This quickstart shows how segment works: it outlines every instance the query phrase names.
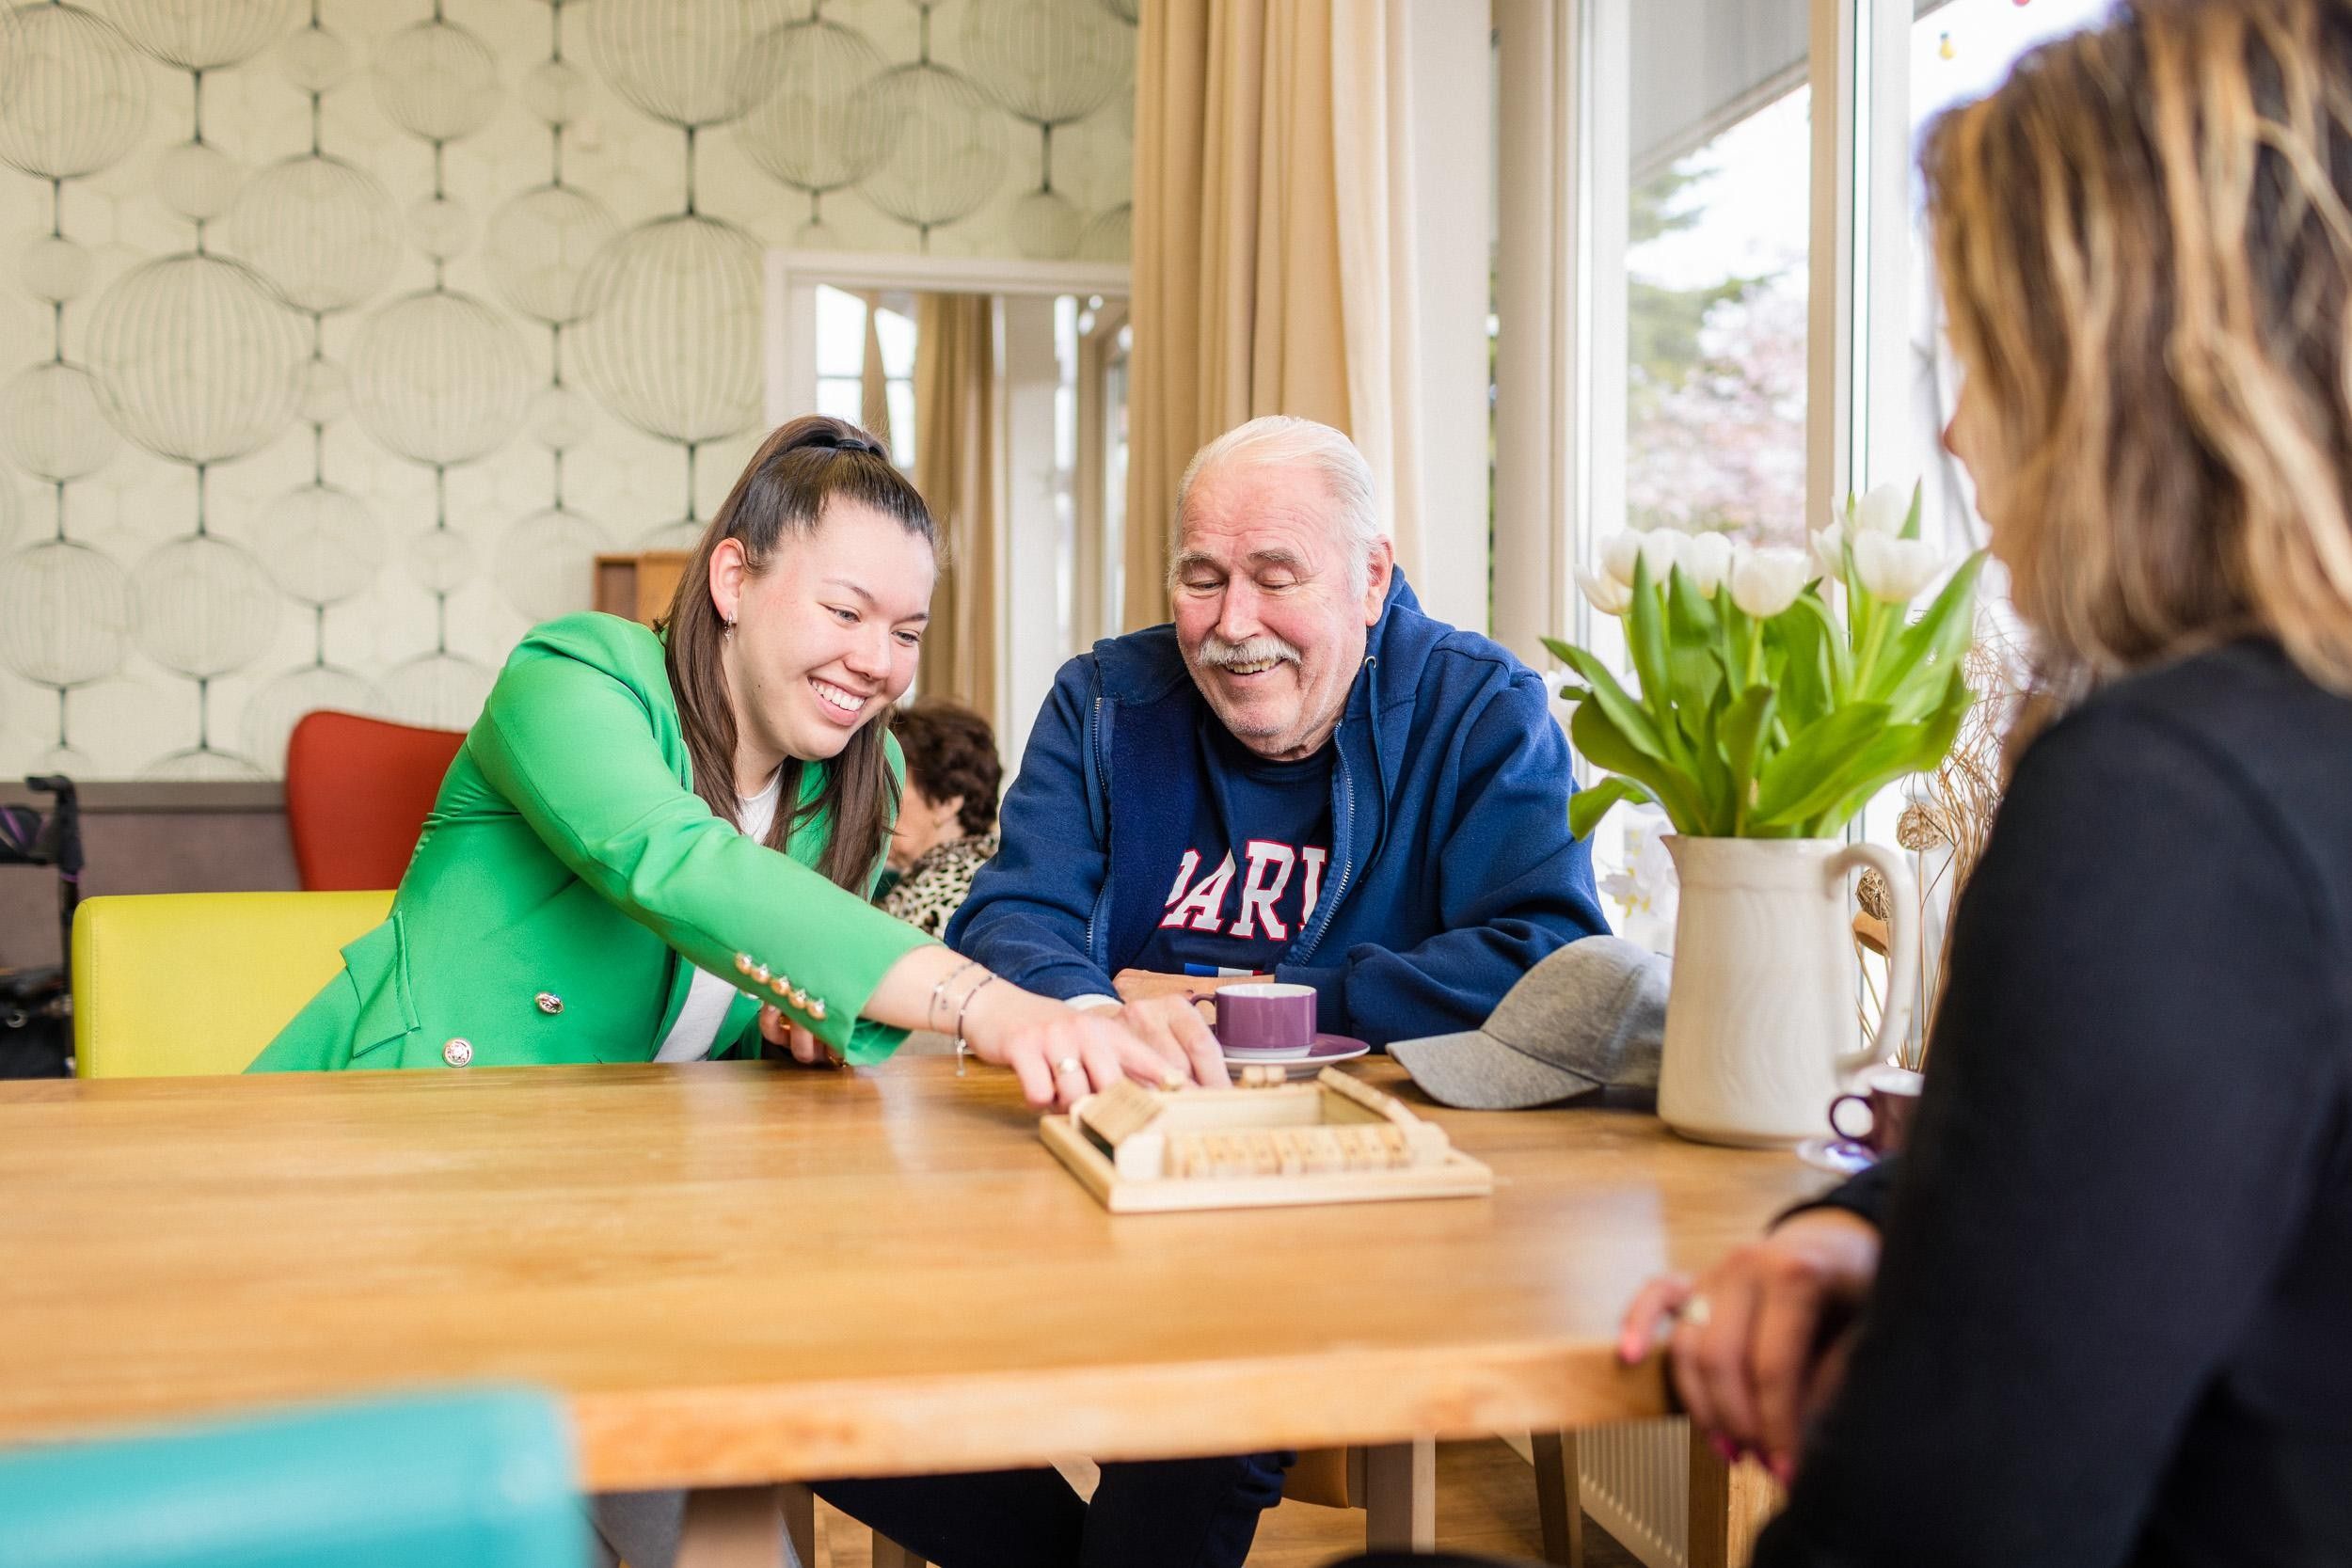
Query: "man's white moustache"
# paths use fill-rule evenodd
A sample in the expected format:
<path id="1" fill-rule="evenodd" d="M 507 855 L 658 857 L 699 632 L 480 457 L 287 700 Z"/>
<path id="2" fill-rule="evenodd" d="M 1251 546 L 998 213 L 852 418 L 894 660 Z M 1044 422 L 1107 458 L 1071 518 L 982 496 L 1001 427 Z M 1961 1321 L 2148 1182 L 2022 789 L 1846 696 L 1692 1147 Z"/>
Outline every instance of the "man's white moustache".
<path id="1" fill-rule="evenodd" d="M 1254 637 L 1238 643 L 1228 642 L 1213 633 L 1206 636 L 1200 645 L 1198 657 L 1204 662 L 1222 665 L 1253 663 L 1270 659 L 1302 662 L 1301 652 L 1281 639 L 1268 635 Z"/>

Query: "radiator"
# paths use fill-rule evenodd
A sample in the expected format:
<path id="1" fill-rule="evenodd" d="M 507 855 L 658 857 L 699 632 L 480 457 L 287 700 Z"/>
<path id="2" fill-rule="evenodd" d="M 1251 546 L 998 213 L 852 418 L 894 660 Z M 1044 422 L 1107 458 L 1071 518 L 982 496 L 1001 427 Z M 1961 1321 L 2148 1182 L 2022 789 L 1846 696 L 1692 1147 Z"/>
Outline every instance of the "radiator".
<path id="1" fill-rule="evenodd" d="M 1585 1514 L 1649 1568 L 1688 1568 L 1689 1429 L 1686 1420 L 1674 1418 L 1622 1423 L 1585 1429 L 1576 1434 L 1581 1498 Z"/>

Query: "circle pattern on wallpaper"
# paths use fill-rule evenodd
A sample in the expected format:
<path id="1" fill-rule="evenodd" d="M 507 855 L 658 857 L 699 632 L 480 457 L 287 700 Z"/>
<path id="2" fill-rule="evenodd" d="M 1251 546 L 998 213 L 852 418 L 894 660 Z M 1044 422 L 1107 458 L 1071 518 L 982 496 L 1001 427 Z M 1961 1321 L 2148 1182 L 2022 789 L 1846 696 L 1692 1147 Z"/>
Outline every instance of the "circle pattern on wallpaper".
<path id="1" fill-rule="evenodd" d="M 495 113 L 501 95 L 495 59 L 487 46 L 472 33 L 445 20 L 428 20 L 390 36 L 375 47 L 372 74 L 377 103 L 389 119 L 413 135 L 433 142 L 456 141 L 481 129 Z"/>
<path id="2" fill-rule="evenodd" d="M 593 404 L 576 388 L 562 385 L 550 385 L 533 395 L 527 416 L 527 425 L 532 439 L 552 451 L 565 451 L 582 445 L 595 431 L 596 418 Z"/>
<path id="3" fill-rule="evenodd" d="M 525 72 L 518 85 L 517 95 L 529 113 L 551 127 L 561 128 L 579 121 L 590 102 L 590 77 L 570 61 L 548 58 Z"/>
<path id="4" fill-rule="evenodd" d="M 501 594 L 515 609 L 533 624 L 593 607 L 594 556 L 610 542 L 604 526 L 580 513 L 559 506 L 536 512 L 514 522 L 501 537 L 494 555 L 494 574 Z"/>
<path id="5" fill-rule="evenodd" d="M 120 668 L 128 652 L 129 586 L 125 574 L 113 559 L 88 546 L 67 540 L 52 540 L 0 562 L 0 662 L 27 682 L 54 688 L 74 688 L 103 678 Z"/>
<path id="6" fill-rule="evenodd" d="M 245 782 L 267 777 L 257 765 L 242 757 L 202 745 L 170 753 L 141 768 L 138 776 L 145 780 L 185 782 Z"/>
<path id="7" fill-rule="evenodd" d="M 0 549 L 12 545 L 24 528 L 24 505 L 14 478 L 4 469 L 0 469 Z"/>
<path id="8" fill-rule="evenodd" d="M 1102 0 L 1104 8 L 1120 20 L 1131 25 L 1139 24 L 1141 0 Z"/>
<path id="9" fill-rule="evenodd" d="M 598 73 L 623 99 L 651 117 L 679 127 L 712 126 L 738 119 L 763 99 L 772 85 L 745 64 L 760 36 L 791 19 L 794 7 L 787 0 L 597 0 L 588 10 L 589 55 Z"/>
<path id="10" fill-rule="evenodd" d="M 299 376 L 297 416 L 305 421 L 316 425 L 325 425 L 342 418 L 350 406 L 349 373 L 339 361 L 315 356 L 304 362 Z"/>
<path id="11" fill-rule="evenodd" d="M 398 259 L 398 228 L 391 198 L 371 175 L 341 159 L 314 152 L 276 163 L 250 179 L 229 215 L 224 248 L 276 284 L 289 302 L 303 311 L 325 313 L 346 309 L 373 296 L 389 280 Z"/>
<path id="12" fill-rule="evenodd" d="M 1121 203 L 1097 215 L 1087 227 L 1078 247 L 1078 256 L 1083 260 L 1122 263 L 1131 261 L 1133 211 L 1132 203 Z"/>
<path id="13" fill-rule="evenodd" d="M 44 483 L 62 483 L 85 478 L 102 469 L 119 448 L 119 436 L 106 420 L 102 396 L 91 375 L 79 365 L 54 361 L 31 366 L 16 373 L 0 390 L 0 448 L 19 469 Z"/>
<path id="14" fill-rule="evenodd" d="M 420 251 L 429 259 L 445 263 L 463 254 L 473 243 L 475 220 L 467 206 L 445 195 L 427 195 L 409 206 L 406 222 Z"/>
<path id="15" fill-rule="evenodd" d="M 917 62 L 886 72 L 868 88 L 883 119 L 898 128 L 892 150 L 860 189 L 882 211 L 905 223 L 925 227 L 950 223 L 977 210 L 993 196 L 1003 179 L 1006 156 L 1000 138 L 1003 119 L 981 89 L 961 73 L 936 65 Z"/>
<path id="16" fill-rule="evenodd" d="M 786 185 L 804 191 L 824 193 L 852 185 L 874 171 L 889 152 L 894 127 L 866 87 L 888 68 L 884 55 L 862 34 L 818 17 L 787 25 L 765 36 L 745 64 L 771 81 L 774 89 L 734 128 L 734 137 L 752 161 Z"/>
<path id="17" fill-rule="evenodd" d="M 686 215 L 657 220 L 628 232 L 599 254 L 583 285 L 587 317 L 576 330 L 580 378 L 612 415 L 650 434 L 678 441 L 699 443 L 751 427 L 762 412 L 760 366 L 761 259 L 758 244 L 740 229 L 707 216 Z"/>
<path id="18" fill-rule="evenodd" d="M 355 411 L 366 431 L 389 450 L 421 464 L 447 465 L 472 461 L 506 443 L 518 427 L 534 379 L 523 343 L 512 324 L 492 307 L 466 293 L 435 290 L 404 296 L 369 316 L 354 341 L 349 360 Z"/>
<path id="19" fill-rule="evenodd" d="M 199 5 L 184 0 L 104 0 L 104 10 L 132 43 L 162 63 L 185 71 L 210 71 L 243 63 L 265 51 L 287 32 L 297 17 L 293 0 L 204 0 Z"/>
<path id="20" fill-rule="evenodd" d="M 191 222 L 207 223 L 228 212 L 234 203 L 247 175 L 242 165 L 211 143 L 190 141 L 168 146 L 156 158 L 153 182 L 157 201 L 167 210 Z"/>
<path id="21" fill-rule="evenodd" d="M 694 550 L 698 546 L 709 524 L 707 519 L 684 518 L 654 527 L 638 538 L 638 547 L 646 550 Z"/>
<path id="22" fill-rule="evenodd" d="M 292 730 L 306 714 L 322 709 L 374 715 L 382 710 L 385 700 L 375 687 L 357 673 L 331 665 L 312 664 L 277 675 L 250 694 L 240 718 L 239 728 L 244 753 L 266 768 L 281 768 Z"/>
<path id="23" fill-rule="evenodd" d="M 505 302 L 526 316 L 551 325 L 578 321 L 585 311 L 583 283 L 594 258 L 621 231 L 621 224 L 599 200 L 573 187 L 552 183 L 526 191 L 502 206 L 490 219 L 484 262 Z"/>
<path id="24" fill-rule="evenodd" d="M 405 551 L 405 564 L 411 579 L 436 595 L 453 593 L 474 577 L 477 554 L 469 537 L 448 527 L 423 530 L 411 538 Z"/>
<path id="25" fill-rule="evenodd" d="M 149 80 L 145 64 L 114 25 L 74 5 L 27 6 L 12 12 L 12 24 L 0 40 L 7 56 L 0 67 L 14 76 L 9 91 L 0 95 L 0 160 L 40 179 L 76 179 L 110 167 L 131 150 L 146 125 Z"/>
<path id="26" fill-rule="evenodd" d="M 1082 119 L 1104 105 L 1132 74 L 1136 35 L 1095 0 L 967 0 L 961 29 L 964 63 L 1008 113 L 1034 124 L 1055 126 Z"/>
<path id="27" fill-rule="evenodd" d="M 290 35 L 278 49 L 278 66 L 284 80 L 305 94 L 324 94 L 348 79 L 355 63 L 350 46 L 341 38 L 314 23 Z"/>
<path id="28" fill-rule="evenodd" d="M 96 301 L 87 323 L 85 352 L 113 423 L 131 440 L 160 455 L 191 464 L 221 462 L 246 454 L 274 438 L 292 420 L 298 391 L 298 371 L 309 351 L 300 318 L 283 306 L 261 278 L 243 263 L 205 254 L 182 254 L 150 261 L 122 275 Z"/>
<path id="29" fill-rule="evenodd" d="M 247 667 L 265 652 L 274 637 L 283 602 L 257 556 L 241 546 L 215 535 L 194 535 L 163 545 L 139 563 L 131 577 L 135 615 L 132 631 L 141 651 L 157 663 L 184 676 L 208 679 Z"/>
<path id="30" fill-rule="evenodd" d="M 496 677 L 493 670 L 462 655 L 439 651 L 403 664 L 389 674 L 382 686 L 386 707 L 393 718 L 411 724 L 439 729 L 469 729 L 477 719 Z"/>
<path id="31" fill-rule="evenodd" d="M 45 303 L 57 304 L 69 302 L 84 294 L 94 278 L 95 261 L 87 247 L 59 234 L 40 235 L 26 245 L 20 258 L 19 277 L 30 293 Z"/>
<path id="32" fill-rule="evenodd" d="M 1087 224 L 1086 214 L 1068 198 L 1057 191 L 1043 189 L 1027 192 L 1013 204 L 1009 230 L 1023 257 L 1032 260 L 1066 260 L 1077 254 Z"/>
<path id="33" fill-rule="evenodd" d="M 354 494 L 321 481 L 290 490 L 272 503 L 255 539 L 266 570 L 277 586 L 293 598 L 314 607 L 330 606 L 355 596 L 375 579 L 383 560 L 383 531 L 369 506 Z"/>

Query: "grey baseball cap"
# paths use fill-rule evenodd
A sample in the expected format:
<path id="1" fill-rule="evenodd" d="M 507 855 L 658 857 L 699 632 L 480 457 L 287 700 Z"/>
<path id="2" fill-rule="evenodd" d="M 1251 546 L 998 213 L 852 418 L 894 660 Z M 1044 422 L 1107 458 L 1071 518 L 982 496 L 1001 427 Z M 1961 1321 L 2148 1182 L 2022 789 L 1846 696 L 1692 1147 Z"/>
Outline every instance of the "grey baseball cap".
<path id="1" fill-rule="evenodd" d="M 1513 986 L 1479 1030 L 1392 1042 L 1388 1051 L 1434 1100 L 1453 1107 L 1482 1110 L 1519 1109 L 1541 1105 L 1606 1086 L 1656 1087 L 1671 963 L 1636 943 L 1611 936 L 1590 936 L 1572 942 L 1542 960 Z"/>

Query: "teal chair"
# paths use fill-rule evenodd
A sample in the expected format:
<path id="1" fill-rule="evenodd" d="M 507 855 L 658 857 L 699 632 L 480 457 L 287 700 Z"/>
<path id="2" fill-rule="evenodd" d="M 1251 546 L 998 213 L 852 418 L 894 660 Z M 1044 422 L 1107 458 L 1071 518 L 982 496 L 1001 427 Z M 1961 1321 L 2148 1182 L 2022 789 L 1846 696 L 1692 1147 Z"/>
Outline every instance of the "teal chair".
<path id="1" fill-rule="evenodd" d="M 590 1560 L 587 1518 L 578 1497 L 568 1429 L 552 1402 L 533 1393 L 488 1391 L 382 1401 L 177 1429 L 162 1434 L 0 1452 L 0 1562 L 11 1568 L 581 1568 Z"/>

